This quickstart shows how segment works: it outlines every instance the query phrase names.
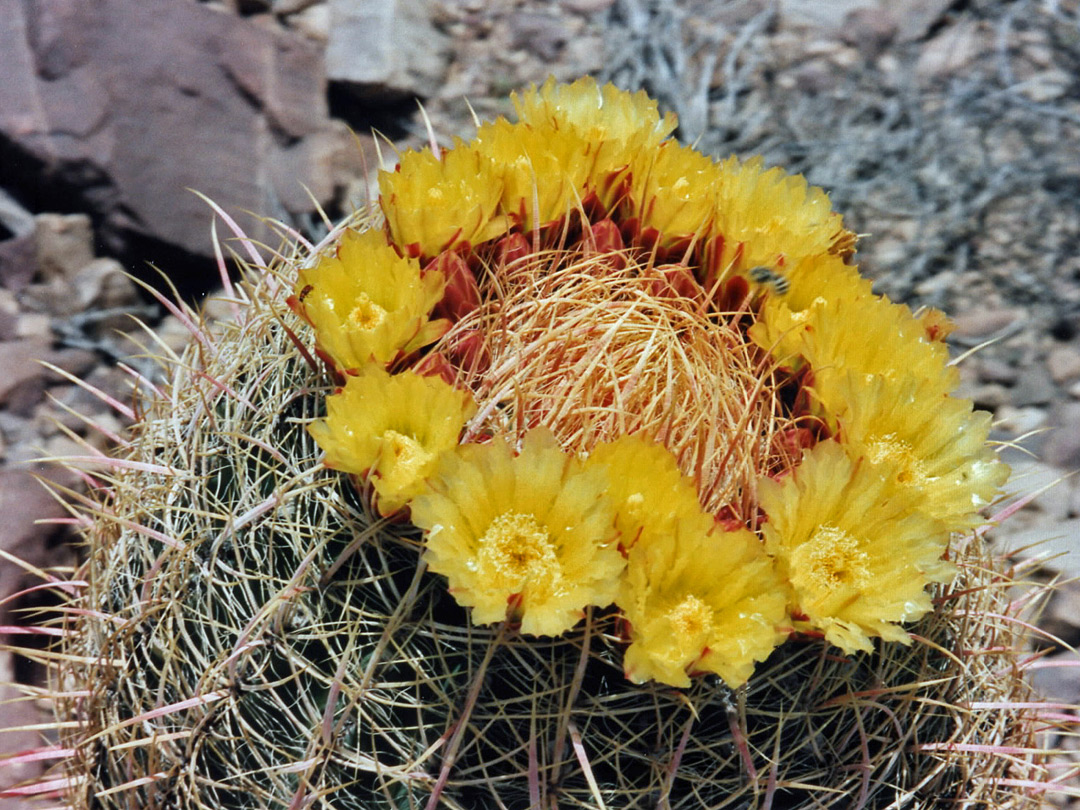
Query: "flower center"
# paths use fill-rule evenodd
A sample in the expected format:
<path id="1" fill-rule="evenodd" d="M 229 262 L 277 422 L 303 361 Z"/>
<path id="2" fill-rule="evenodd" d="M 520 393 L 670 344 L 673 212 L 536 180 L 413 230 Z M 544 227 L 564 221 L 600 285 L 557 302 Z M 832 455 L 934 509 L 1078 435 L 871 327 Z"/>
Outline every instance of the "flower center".
<path id="1" fill-rule="evenodd" d="M 870 584 L 869 555 L 860 549 L 856 538 L 836 527 L 826 525 L 819 527 L 812 537 L 798 548 L 792 558 L 794 573 L 791 580 L 798 587 L 803 587 L 819 599 L 828 597 L 835 589 L 842 588 L 859 590 Z"/>
<path id="2" fill-rule="evenodd" d="M 493 586 L 513 593 L 520 592 L 527 584 L 531 590 L 538 587 L 546 591 L 554 590 L 554 585 L 562 578 L 561 566 L 549 533 L 532 515 L 515 512 L 505 512 L 494 519 L 480 540 L 478 557 L 481 569 L 491 576 Z"/>
<path id="3" fill-rule="evenodd" d="M 397 488 L 407 487 L 422 475 L 434 459 L 434 454 L 428 451 L 415 439 L 392 430 L 386 430 L 383 435 L 379 468 L 380 475 L 391 486 Z"/>
<path id="4" fill-rule="evenodd" d="M 882 437 L 876 437 L 866 445 L 866 457 L 874 464 L 884 463 L 892 465 L 897 471 L 896 482 L 906 486 L 920 486 L 926 483 L 928 477 L 923 462 L 915 456 L 909 443 L 899 439 L 893 433 Z"/>
<path id="5" fill-rule="evenodd" d="M 348 317 L 349 323 L 363 331 L 371 331 L 378 327 L 386 318 L 387 314 L 386 310 L 372 300 L 367 293 L 362 292 L 356 297 L 354 307 Z"/>
<path id="6" fill-rule="evenodd" d="M 668 617 L 674 630 L 678 645 L 683 648 L 703 648 L 712 634 L 713 626 L 713 613 L 709 606 L 695 595 L 689 594 L 677 606 L 668 613 Z"/>

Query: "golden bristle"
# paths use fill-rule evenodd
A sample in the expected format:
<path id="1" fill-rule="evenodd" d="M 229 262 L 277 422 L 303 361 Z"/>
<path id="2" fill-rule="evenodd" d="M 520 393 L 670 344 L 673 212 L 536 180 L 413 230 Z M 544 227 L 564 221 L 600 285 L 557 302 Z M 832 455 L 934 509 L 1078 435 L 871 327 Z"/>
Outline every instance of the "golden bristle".
<path id="1" fill-rule="evenodd" d="M 490 267 L 480 280 L 485 303 L 457 324 L 438 346 L 450 355 L 462 353 L 464 343 L 482 335 L 485 364 L 466 373 L 462 382 L 474 392 L 480 408 L 467 434 L 506 433 L 537 425 L 549 426 L 565 449 L 583 453 L 612 436 L 642 433 L 661 441 L 677 458 L 681 470 L 697 482 L 703 507 L 715 511 L 728 504 L 746 518 L 752 513 L 751 484 L 759 475 L 794 463 L 779 456 L 777 433 L 794 425 L 779 407 L 768 356 L 747 341 L 730 314 L 705 318 L 701 299 L 665 293 L 663 270 L 628 252 L 598 254 L 579 249 L 538 252 L 507 266 Z"/>

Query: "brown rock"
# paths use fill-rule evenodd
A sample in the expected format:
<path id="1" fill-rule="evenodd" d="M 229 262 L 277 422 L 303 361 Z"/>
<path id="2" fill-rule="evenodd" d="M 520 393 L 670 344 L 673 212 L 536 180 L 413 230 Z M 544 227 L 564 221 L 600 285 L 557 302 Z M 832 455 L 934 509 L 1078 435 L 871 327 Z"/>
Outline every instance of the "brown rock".
<path id="1" fill-rule="evenodd" d="M 424 97 L 434 95 L 443 79 L 448 63 L 447 38 L 432 25 L 430 5 L 426 0 L 329 0 L 330 18 L 329 40 L 326 52 L 326 75 L 332 81 L 342 82 L 364 96 L 383 98 Z"/>
<path id="2" fill-rule="evenodd" d="M 36 271 L 34 256 L 34 233 L 35 223 L 33 215 L 0 188 L 0 287 L 17 292 L 21 290 L 30 280 Z"/>
<path id="3" fill-rule="evenodd" d="M 0 407 L 5 407 L 11 412 L 26 416 L 43 397 L 45 369 L 37 361 L 49 353 L 49 345 L 45 341 L 30 339 L 22 339 L 5 342 L 0 348 Z"/>
<path id="4" fill-rule="evenodd" d="M 25 190 L 40 182 L 33 166 L 57 182 L 56 189 L 93 187 L 82 199 L 103 222 L 101 235 L 113 246 L 134 235 L 163 241 L 209 256 L 209 209 L 187 188 L 196 188 L 229 210 L 272 211 L 298 187 L 306 185 L 320 202 L 330 199 L 333 184 L 314 163 L 298 161 L 287 188 L 276 188 L 268 173 L 282 150 L 291 148 L 329 125 L 320 48 L 303 36 L 211 10 L 204 4 L 171 0 L 94 0 L 52 0 L 30 3 L 0 0 L 0 123 L 0 131 L 21 158 L 22 174 L 14 179 Z"/>
<path id="5" fill-rule="evenodd" d="M 39 278 L 45 282 L 65 281 L 70 282 L 83 267 L 93 260 L 93 235 L 90 218 L 85 214 L 73 214 L 69 215 L 45 213 L 36 216 L 36 254 Z"/>
<path id="6" fill-rule="evenodd" d="M 138 302 L 139 296 L 136 286 L 126 274 L 122 265 L 113 259 L 101 258 L 87 263 L 73 278 L 72 283 L 76 294 L 80 311 L 91 309 L 108 309 L 130 307 Z"/>
<path id="7" fill-rule="evenodd" d="M 954 334 L 965 337 L 979 338 L 988 336 L 1012 325 L 1024 316 L 1024 309 L 1012 308 L 1014 309 L 986 309 L 970 311 L 957 316 L 954 320 L 955 327 Z"/>
<path id="8" fill-rule="evenodd" d="M 1058 383 L 1066 383 L 1080 377 L 1080 349 L 1073 346 L 1061 346 L 1053 349 L 1049 354 L 1046 361 L 1047 368 L 1054 381 Z"/>
<path id="9" fill-rule="evenodd" d="M 878 7 L 866 7 L 856 9 L 848 14 L 840 34 L 843 41 L 858 48 L 865 56 L 874 57 L 881 53 L 889 43 L 893 41 L 898 32 L 898 24 L 890 9 Z"/>

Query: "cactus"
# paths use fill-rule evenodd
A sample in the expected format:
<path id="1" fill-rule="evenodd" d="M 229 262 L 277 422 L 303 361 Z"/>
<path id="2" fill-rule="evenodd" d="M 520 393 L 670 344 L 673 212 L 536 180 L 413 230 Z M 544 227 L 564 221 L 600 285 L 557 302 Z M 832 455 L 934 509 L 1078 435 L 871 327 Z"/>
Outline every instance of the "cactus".
<path id="1" fill-rule="evenodd" d="M 675 125 L 644 98 L 586 81 L 534 89 L 515 101 L 521 122 L 496 121 L 445 153 L 405 153 L 398 171 L 382 174 L 380 203 L 340 224 L 319 246 L 294 243 L 266 267 L 253 247 L 246 286 L 232 290 L 238 319 L 197 332 L 185 356 L 165 360 L 169 384 L 143 402 L 127 442 L 98 476 L 101 499 L 82 499 L 88 557 L 62 615 L 64 639 L 51 654 L 64 778 L 37 786 L 74 808 L 615 808 L 1036 806 L 1045 782 L 1009 577 L 985 547 L 978 507 L 993 499 L 1006 471 L 985 444 L 989 420 L 955 397 L 940 313 L 915 314 L 876 295 L 849 264 L 856 243 L 820 191 L 755 161 L 715 163 L 668 138 Z M 506 567 L 488 541 L 508 514 L 511 558 L 531 533 L 559 537 L 521 583 L 499 586 Z M 470 508 L 503 496 L 520 505 L 469 534 Z M 534 492 L 550 476 L 562 523 L 548 525 Z M 560 601 L 537 583 L 554 564 L 578 602 Z M 414 421 L 373 443 L 366 439 L 380 413 Z"/>

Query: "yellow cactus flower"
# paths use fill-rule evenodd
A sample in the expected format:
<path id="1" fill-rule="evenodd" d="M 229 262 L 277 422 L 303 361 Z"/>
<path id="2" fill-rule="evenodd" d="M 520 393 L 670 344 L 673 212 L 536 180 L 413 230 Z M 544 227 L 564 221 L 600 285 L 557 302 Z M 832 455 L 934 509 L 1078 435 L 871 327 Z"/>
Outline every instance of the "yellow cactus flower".
<path id="1" fill-rule="evenodd" d="M 572 165 L 587 166 L 589 172 L 577 190 L 583 199 L 594 191 L 605 210 L 618 200 L 620 180 L 625 177 L 632 158 L 643 152 L 651 152 L 675 130 L 678 121 L 673 113 L 659 115 L 657 103 L 641 91 L 631 93 L 609 84 L 601 86 L 591 77 L 585 77 L 570 84 L 558 84 L 550 77 L 539 89 L 532 87 L 519 96 L 511 96 L 521 124 L 547 138 L 561 139 L 577 148 Z"/>
<path id="2" fill-rule="evenodd" d="M 437 377 L 423 377 L 408 370 L 393 376 L 373 363 L 347 379 L 343 390 L 327 398 L 327 418 L 310 424 L 309 432 L 325 452 L 325 464 L 331 468 L 368 477 L 374 487 L 376 506 L 381 514 L 388 515 L 398 511 L 420 492 L 426 477 L 432 473 L 440 455 L 456 446 L 464 423 L 475 413 L 476 407 L 469 393 L 455 388 Z"/>
<path id="3" fill-rule="evenodd" d="M 653 149 L 672 133 L 678 125 L 673 113 L 659 115 L 658 104 L 643 91 L 629 92 L 608 84 L 600 86 L 593 77 L 584 77 L 570 84 L 559 84 L 551 77 L 539 88 L 531 87 L 520 96 L 512 93 L 511 98 L 520 122 L 532 126 L 548 126 L 560 130 L 572 130 L 586 143 L 597 144 L 619 142 L 637 149 Z"/>
<path id="4" fill-rule="evenodd" d="M 895 379 L 830 369 L 815 374 L 814 389 L 845 448 L 853 459 L 863 458 L 881 467 L 898 485 L 911 488 L 918 494 L 921 509 L 954 531 L 970 528 L 984 522 L 978 510 L 994 500 L 1010 471 L 986 444 L 992 415 L 973 411 L 972 401 L 949 396 L 931 382 L 910 376 Z"/>
<path id="5" fill-rule="evenodd" d="M 627 214 L 638 219 L 642 230 L 655 229 L 663 238 L 663 246 L 692 238 L 710 229 L 715 210 L 715 198 L 702 190 L 714 188 L 719 176 L 719 170 L 712 158 L 670 139 L 651 150 L 638 150 L 632 158 L 630 171 L 631 183 L 630 199 L 627 206 Z"/>
<path id="6" fill-rule="evenodd" d="M 500 168 L 502 183 L 502 209 L 528 233 L 536 226 L 543 227 L 561 220 L 570 212 L 579 208 L 588 191 L 596 160 L 595 148 L 571 130 L 542 125 L 513 124 L 502 118 L 481 127 L 473 143 Z"/>
<path id="7" fill-rule="evenodd" d="M 323 256 L 314 267 L 299 270 L 295 300 L 299 312 L 314 327 L 317 344 L 339 369 L 345 371 L 360 368 L 371 362 L 388 364 L 400 354 L 407 354 L 437 339 L 450 327 L 446 321 L 429 321 L 429 315 L 443 295 L 445 282 L 441 272 L 421 272 L 418 261 L 400 257 L 379 230 L 361 232 L 345 231 L 335 256 Z"/>
<path id="8" fill-rule="evenodd" d="M 710 263 L 714 266 L 712 274 L 721 278 L 759 266 L 771 267 L 803 257 L 830 253 L 847 256 L 854 237 L 844 228 L 841 216 L 833 212 L 827 195 L 818 187 L 809 186 L 801 175 L 790 175 L 779 168 L 764 169 L 762 158 L 756 157 L 744 163 L 733 156 L 718 165 L 718 181 L 714 187 L 715 215 Z"/>
<path id="9" fill-rule="evenodd" d="M 540 428 L 527 432 L 520 454 L 515 455 L 507 441 L 497 440 L 488 445 L 464 445 L 443 457 L 427 491 L 412 502 L 412 520 L 426 535 L 425 559 L 432 571 L 448 577 L 450 591 L 461 605 L 471 607 L 473 623 L 485 624 L 508 619 L 520 622 L 521 633 L 556 637 L 575 625 L 588 605 L 608 606 L 614 599 L 625 562 L 618 549 L 613 503 L 605 497 L 606 477 L 597 469 L 586 469 L 570 455 L 562 451 L 548 429 Z"/>
<path id="10" fill-rule="evenodd" d="M 926 585 L 950 580 L 954 568 L 942 560 L 949 536 L 945 526 L 919 509 L 919 498 L 912 490 L 895 486 L 873 465 L 851 460 L 842 446 L 829 439 L 806 452 L 799 467 L 781 481 L 764 478 L 758 483 L 759 503 L 768 518 L 762 528 L 768 552 L 775 557 L 781 576 L 790 582 L 795 609 L 809 627 L 822 631 L 826 640 L 848 653 L 873 650 L 871 637 L 907 643 L 911 640 L 900 623 L 917 620 L 933 607 Z"/>
<path id="11" fill-rule="evenodd" d="M 644 438 L 638 433 L 597 445 L 590 453 L 584 466 L 603 470 L 608 480 L 607 493 L 615 505 L 620 546 L 628 550 L 643 537 L 665 536 L 673 532 L 675 523 L 692 519 L 703 522 L 702 531 L 709 531 L 713 522 L 711 516 L 701 513 L 695 484 L 679 470 L 675 456 L 664 446 Z"/>
<path id="12" fill-rule="evenodd" d="M 928 338 L 925 326 L 906 306 L 895 304 L 884 297 L 865 294 L 865 287 L 843 283 L 830 295 L 821 294 L 800 311 L 791 310 L 781 296 L 767 299 L 749 333 L 754 342 L 773 353 L 780 363 L 798 365 L 803 359 L 817 372 L 829 369 L 842 369 L 894 379 L 911 375 L 928 381 L 945 393 L 954 390 L 959 382 L 958 372 L 949 363 L 948 347 L 944 343 Z"/>
<path id="13" fill-rule="evenodd" d="M 497 209 L 502 195 L 502 173 L 486 153 L 458 139 L 453 148 L 436 157 L 429 148 L 402 153 L 397 170 L 379 172 L 380 202 L 392 239 L 407 255 L 431 257 L 464 244 L 475 245 L 496 237 L 508 230 L 509 222 Z"/>
<path id="14" fill-rule="evenodd" d="M 682 688 L 690 685 L 690 673 L 710 672 L 719 675 L 732 689 L 741 686 L 752 674 L 755 662 L 764 660 L 785 637 L 779 628 L 787 618 L 788 593 L 756 536 L 748 530 L 712 531 L 693 512 L 681 518 L 671 532 L 644 538 L 629 550 L 626 575 L 617 601 L 630 625 L 630 644 L 623 660 L 628 679 L 641 684 L 649 679 Z"/>

